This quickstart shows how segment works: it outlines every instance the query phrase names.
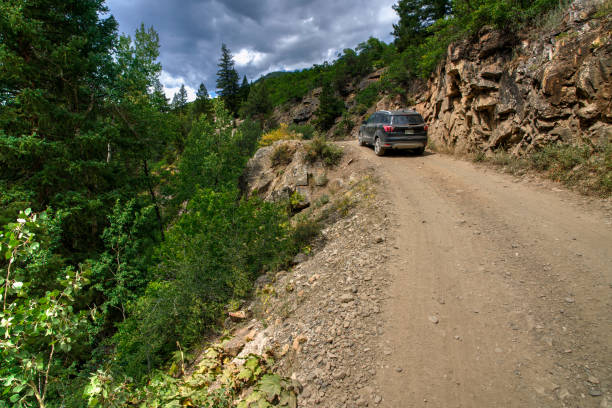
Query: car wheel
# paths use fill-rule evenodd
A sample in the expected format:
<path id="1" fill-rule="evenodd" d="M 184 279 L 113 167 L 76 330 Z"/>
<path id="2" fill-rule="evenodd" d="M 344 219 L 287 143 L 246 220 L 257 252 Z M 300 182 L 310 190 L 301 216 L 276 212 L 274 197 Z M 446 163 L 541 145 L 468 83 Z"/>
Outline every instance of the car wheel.
<path id="1" fill-rule="evenodd" d="M 358 137 L 358 142 L 359 146 L 365 146 L 365 141 L 363 140 L 361 132 L 359 132 Z"/>
<path id="2" fill-rule="evenodd" d="M 374 147 L 374 151 L 377 156 L 384 156 L 385 152 L 385 150 L 379 137 L 378 136 L 375 140 Z"/>
<path id="3" fill-rule="evenodd" d="M 413 151 L 415 155 L 423 155 L 424 151 L 425 151 L 425 147 L 422 147 L 418 148 L 413 150 Z"/>

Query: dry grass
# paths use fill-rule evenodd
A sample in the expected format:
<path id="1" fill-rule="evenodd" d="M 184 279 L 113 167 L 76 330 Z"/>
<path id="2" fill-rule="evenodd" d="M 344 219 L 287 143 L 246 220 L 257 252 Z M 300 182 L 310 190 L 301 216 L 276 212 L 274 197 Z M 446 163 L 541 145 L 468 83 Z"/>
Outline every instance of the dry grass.
<path id="1" fill-rule="evenodd" d="M 600 146 L 554 144 L 548 145 L 537 151 L 522 157 L 513 156 L 504 151 L 497 152 L 492 156 L 486 157 L 482 152 L 472 156 L 472 161 L 489 163 L 502 168 L 505 172 L 516 175 L 522 175 L 529 171 L 540 173 L 553 180 L 559 182 L 584 194 L 605 197 L 612 197 L 612 143 L 608 142 Z"/>

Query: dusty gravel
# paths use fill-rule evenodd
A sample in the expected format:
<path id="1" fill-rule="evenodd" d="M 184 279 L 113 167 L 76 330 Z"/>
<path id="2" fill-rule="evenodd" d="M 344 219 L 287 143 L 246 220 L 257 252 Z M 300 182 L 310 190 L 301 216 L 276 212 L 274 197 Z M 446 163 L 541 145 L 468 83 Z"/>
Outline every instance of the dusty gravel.
<path id="1" fill-rule="evenodd" d="M 368 148 L 359 148 L 361 159 L 372 161 L 383 182 L 381 194 L 391 201 L 392 239 L 385 271 L 390 275 L 389 298 L 382 304 L 383 335 L 378 340 L 378 348 L 391 350 L 379 364 L 373 387 L 381 389 L 382 407 L 612 407 L 612 222 L 610 201 L 579 196 L 551 182 L 517 179 L 486 167 L 434 153 L 419 157 L 402 154 L 379 158 Z"/>

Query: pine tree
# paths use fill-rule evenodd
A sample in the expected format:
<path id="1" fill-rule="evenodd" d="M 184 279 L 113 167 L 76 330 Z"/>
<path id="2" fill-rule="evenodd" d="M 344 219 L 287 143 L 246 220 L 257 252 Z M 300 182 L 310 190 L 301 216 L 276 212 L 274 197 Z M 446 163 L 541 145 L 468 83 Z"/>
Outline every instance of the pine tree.
<path id="1" fill-rule="evenodd" d="M 247 79 L 246 74 L 243 78 L 243 79 L 242 83 L 239 89 L 239 94 L 240 104 L 244 103 L 247 99 L 249 95 L 250 89 L 250 85 Z"/>
<path id="2" fill-rule="evenodd" d="M 73 233 L 66 240 L 83 249 L 99 239 L 90 233 L 104 223 L 103 202 L 92 197 L 99 192 L 112 190 L 119 185 L 120 171 L 107 164 L 108 150 L 108 139 L 112 133 L 109 122 L 102 118 L 108 111 L 108 93 L 112 86 L 114 71 L 111 51 L 116 40 L 116 22 L 113 17 L 103 17 L 108 10 L 101 1 L 69 2 L 58 0 L 29 2 L 0 1 L 0 183 L 2 199 L 0 205 L 0 220 L 2 224 L 13 216 L 14 209 L 29 206 L 37 212 L 49 206 L 64 210 L 63 229 L 73 228 Z"/>
<path id="3" fill-rule="evenodd" d="M 193 115 L 195 119 L 199 118 L 202 114 L 210 118 L 212 115 L 212 102 L 210 99 L 207 89 L 203 83 L 201 83 L 196 94 L 196 98 L 193 103 L 192 110 Z"/>
<path id="4" fill-rule="evenodd" d="M 187 92 L 185 88 L 184 84 L 182 84 L 181 87 L 177 93 L 176 92 L 171 103 L 171 107 L 175 110 L 180 110 L 180 111 L 184 110 L 187 104 Z"/>
<path id="5" fill-rule="evenodd" d="M 153 105 L 158 108 L 159 112 L 167 112 L 169 108 L 169 101 L 165 94 L 163 87 L 159 79 L 155 79 L 153 87 L 153 91 L 151 95 L 151 100 Z"/>
<path id="6" fill-rule="evenodd" d="M 220 61 L 219 59 L 216 85 L 218 89 L 218 94 L 224 102 L 227 109 L 235 115 L 239 105 L 239 77 L 234 67 L 234 63 L 232 54 L 225 44 L 222 44 Z"/>
<path id="7" fill-rule="evenodd" d="M 329 129 L 334 125 L 336 118 L 340 116 L 345 108 L 343 101 L 335 96 L 332 85 L 328 82 L 323 85 L 320 97 L 320 103 L 318 108 L 315 113 L 317 117 L 316 122 L 317 127 L 322 131 L 325 131 Z"/>
<path id="8" fill-rule="evenodd" d="M 250 91 L 246 101 L 241 108 L 241 116 L 248 119 L 249 117 L 264 121 L 269 117 L 272 112 L 273 108 L 268 88 L 265 81 L 262 81 L 250 87 Z"/>

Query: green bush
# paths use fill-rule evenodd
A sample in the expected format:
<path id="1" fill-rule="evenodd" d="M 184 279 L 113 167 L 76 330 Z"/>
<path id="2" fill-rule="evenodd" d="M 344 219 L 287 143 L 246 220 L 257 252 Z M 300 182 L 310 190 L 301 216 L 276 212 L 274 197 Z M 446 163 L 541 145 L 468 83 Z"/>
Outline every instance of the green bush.
<path id="1" fill-rule="evenodd" d="M 321 161 L 328 166 L 333 166 L 338 164 L 342 158 L 343 152 L 341 148 L 336 145 L 326 141 L 325 137 L 318 135 L 312 141 L 305 146 L 306 152 L 306 160 L 312 163 L 317 161 Z"/>
<path id="2" fill-rule="evenodd" d="M 174 350 L 177 341 L 187 347 L 199 340 L 202 334 L 217 327 L 225 305 L 232 300 L 243 298 L 250 292 L 253 282 L 261 271 L 276 268 L 287 260 L 292 250 L 291 231 L 285 210 L 280 206 L 255 199 L 237 201 L 238 191 L 215 192 L 210 190 L 199 190 L 189 203 L 186 214 L 168 231 L 166 240 L 160 248 L 161 261 L 156 270 L 156 279 L 148 285 L 146 293 L 129 307 L 130 317 L 122 324 L 115 338 L 117 345 L 117 360 L 125 373 L 136 378 L 147 372 L 149 367 L 161 364 Z"/>
<path id="3" fill-rule="evenodd" d="M 305 140 L 310 140 L 314 137 L 315 129 L 313 125 L 307 124 L 297 125 L 299 124 L 291 124 L 288 128 L 291 132 L 302 135 L 302 139 Z"/>
<path id="4" fill-rule="evenodd" d="M 378 83 L 373 83 L 358 93 L 355 99 L 356 105 L 363 105 L 367 109 L 371 107 L 377 101 L 379 96 L 380 84 Z"/>

